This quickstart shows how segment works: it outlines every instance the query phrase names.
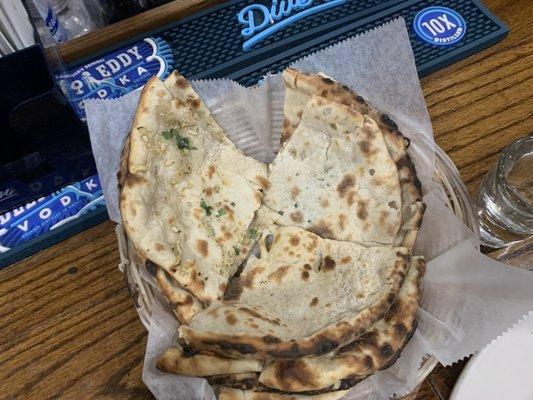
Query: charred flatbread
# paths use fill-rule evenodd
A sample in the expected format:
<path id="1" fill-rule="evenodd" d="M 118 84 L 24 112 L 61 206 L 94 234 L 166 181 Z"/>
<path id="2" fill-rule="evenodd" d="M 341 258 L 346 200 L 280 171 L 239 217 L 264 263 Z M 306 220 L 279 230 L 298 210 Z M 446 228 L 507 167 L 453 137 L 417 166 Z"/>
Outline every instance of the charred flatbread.
<path id="1" fill-rule="evenodd" d="M 325 76 L 318 74 L 314 74 L 288 67 L 282 74 L 286 89 L 284 107 L 285 118 L 282 130 L 282 142 L 287 141 L 300 123 L 304 108 L 312 96 L 319 96 L 337 102 L 373 119 L 381 131 L 389 153 L 396 165 L 401 189 L 401 201 L 402 223 L 393 244 L 410 248 L 414 246 L 418 230 L 421 224 L 425 208 L 422 198 L 421 184 L 417 177 L 415 167 L 408 152 L 410 142 L 399 130 L 397 125 L 388 114 L 380 112 L 364 98 L 348 87 Z"/>
<path id="2" fill-rule="evenodd" d="M 278 223 L 287 226 L 299 226 L 316 233 L 324 238 L 362 243 L 392 245 L 402 223 L 400 182 L 396 165 L 391 157 L 379 127 L 370 117 L 332 100 L 312 95 L 300 113 L 301 121 L 269 167 L 270 187 L 265 191 L 264 202 L 267 207 L 279 213 Z"/>
<path id="3" fill-rule="evenodd" d="M 243 390 L 224 387 L 221 387 L 218 396 L 218 400 L 334 400 L 342 398 L 346 394 L 348 393 L 348 390 L 335 391 L 316 395 L 304 395 L 292 394 L 274 393 L 258 392 L 247 390 Z"/>
<path id="4" fill-rule="evenodd" d="M 195 315 L 188 326 L 181 326 L 178 331 L 183 345 L 198 351 L 208 351 L 219 355 L 238 358 L 267 359 L 271 358 L 292 359 L 308 355 L 321 355 L 332 351 L 352 341 L 363 333 L 373 324 L 384 316 L 396 299 L 409 264 L 409 249 L 380 246 L 368 247 L 353 243 L 328 240 L 298 227 L 275 228 L 270 249 L 266 242 L 267 235 L 262 241 L 260 258 L 251 255 L 239 278 L 233 280 L 225 296 L 225 300 L 214 304 Z"/>
<path id="5" fill-rule="evenodd" d="M 159 358 L 157 364 L 157 368 L 161 371 L 184 375 L 195 376 L 207 376 L 225 374 L 238 374 L 246 372 L 259 372 L 262 368 L 262 363 L 256 360 L 232 359 L 223 358 L 206 354 L 201 354 L 195 353 L 189 354 L 183 351 L 182 347 L 178 346 L 165 351 Z"/>
<path id="6" fill-rule="evenodd" d="M 397 300 L 386 315 L 364 334 L 351 343 L 341 348 L 335 353 L 319 357 L 309 357 L 288 361 L 276 361 L 266 364 L 258 379 L 264 386 L 275 389 L 290 392 L 297 392 L 317 390 L 338 384 L 340 380 L 353 376 L 365 377 L 389 366 L 394 362 L 416 328 L 416 314 L 421 292 L 420 287 L 425 268 L 425 264 L 422 258 L 418 257 L 413 259 Z"/>
<path id="7" fill-rule="evenodd" d="M 124 227 L 128 237 L 141 255 L 169 273 L 178 285 L 206 304 L 221 297 L 225 290 L 228 279 L 233 275 L 255 241 L 254 232 L 248 229 L 261 202 L 261 190 L 267 185 L 265 165 L 244 155 L 231 143 L 187 81 L 179 75 L 174 75 L 174 79 L 167 82 L 171 90 L 155 76 L 146 84 L 141 95 L 131 131 L 127 154 L 123 157 L 120 196 L 120 206 Z"/>
<path id="8" fill-rule="evenodd" d="M 201 302 L 194 296 L 179 286 L 175 280 L 162 268 L 156 266 L 156 278 L 162 293 L 168 301 L 175 316 L 181 324 L 188 324 L 191 320 L 193 316 L 204 308 Z"/>
<path id="9" fill-rule="evenodd" d="M 354 341 L 336 351 L 319 357 L 305 357 L 294 360 L 278 360 L 265 363 L 259 374 L 252 372 L 228 375 L 220 375 L 208 378 L 210 383 L 255 391 L 266 391 L 303 392 L 307 395 L 343 388 L 349 388 L 378 370 L 387 368 L 394 363 L 416 328 L 416 313 L 421 294 L 421 283 L 425 270 L 425 263 L 422 257 L 414 257 L 412 261 L 397 300 L 384 317 Z"/>

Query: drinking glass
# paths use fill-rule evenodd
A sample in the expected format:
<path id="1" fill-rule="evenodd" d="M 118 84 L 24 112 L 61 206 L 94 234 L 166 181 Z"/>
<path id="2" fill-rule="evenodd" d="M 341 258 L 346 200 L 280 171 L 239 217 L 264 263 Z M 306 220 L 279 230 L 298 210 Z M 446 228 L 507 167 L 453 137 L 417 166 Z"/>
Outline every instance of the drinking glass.
<path id="1" fill-rule="evenodd" d="M 483 245 L 496 248 L 504 247 L 512 242 L 524 239 L 533 235 L 533 134 L 514 142 L 504 149 L 494 167 L 489 171 L 485 177 L 475 201 L 480 228 L 481 240 Z"/>

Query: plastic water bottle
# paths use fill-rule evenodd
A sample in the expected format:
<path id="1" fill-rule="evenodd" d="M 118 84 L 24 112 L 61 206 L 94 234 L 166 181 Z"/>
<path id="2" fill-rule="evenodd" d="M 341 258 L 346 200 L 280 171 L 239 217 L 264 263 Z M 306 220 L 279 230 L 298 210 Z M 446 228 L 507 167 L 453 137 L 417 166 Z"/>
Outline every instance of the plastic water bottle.
<path id="1" fill-rule="evenodd" d="M 33 3 L 38 13 L 44 22 L 51 36 L 55 42 L 60 43 L 64 42 L 68 40 L 67 34 L 60 23 L 56 13 L 49 0 L 34 0 Z"/>
<path id="2" fill-rule="evenodd" d="M 60 23 L 67 35 L 67 40 L 69 40 L 83 35 L 94 29 L 96 27 L 89 13 L 82 0 L 52 0 L 53 4 L 52 5 Z"/>
<path id="3" fill-rule="evenodd" d="M 82 0 L 34 0 L 35 5 L 40 15 L 54 40 L 59 43 L 84 35 L 96 27 L 89 13 Z"/>

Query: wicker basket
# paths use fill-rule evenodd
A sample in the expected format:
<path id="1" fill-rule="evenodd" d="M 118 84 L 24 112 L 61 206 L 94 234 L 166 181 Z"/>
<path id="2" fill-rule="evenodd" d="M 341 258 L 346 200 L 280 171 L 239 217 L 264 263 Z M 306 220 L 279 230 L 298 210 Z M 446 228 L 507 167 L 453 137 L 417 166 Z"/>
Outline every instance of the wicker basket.
<path id="1" fill-rule="evenodd" d="M 125 235 L 122 225 L 117 225 L 116 230 L 120 259 L 119 270 L 123 272 L 128 290 L 135 304 L 137 311 L 144 326 L 148 328 L 150 321 L 150 314 L 154 301 L 159 301 L 160 294 L 156 288 L 141 277 L 144 265 L 137 257 Z M 479 230 L 473 207 L 466 188 L 461 180 L 459 172 L 452 161 L 440 147 L 436 146 L 435 169 L 433 180 L 441 184 L 447 195 L 447 206 L 473 231 L 475 235 L 479 237 Z M 424 360 L 420 367 L 418 375 L 418 384 L 422 382 L 438 363 L 437 359 L 432 356 Z"/>

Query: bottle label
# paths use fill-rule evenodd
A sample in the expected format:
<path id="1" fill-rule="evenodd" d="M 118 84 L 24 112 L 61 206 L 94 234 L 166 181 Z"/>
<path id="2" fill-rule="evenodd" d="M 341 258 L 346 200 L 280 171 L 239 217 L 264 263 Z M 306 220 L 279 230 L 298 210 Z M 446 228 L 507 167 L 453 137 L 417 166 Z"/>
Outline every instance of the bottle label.
<path id="1" fill-rule="evenodd" d="M 57 80 L 60 87 L 67 97 L 80 119 L 85 120 L 84 100 L 89 99 L 110 99 L 120 97 L 142 86 L 154 75 L 164 79 L 171 71 L 174 63 L 172 51 L 166 42 L 158 37 L 149 37 L 96 59 L 85 64 L 56 75 Z"/>
<path id="2" fill-rule="evenodd" d="M 44 21 L 53 39 L 58 43 L 64 43 L 67 39 L 66 35 L 64 31 L 59 23 L 57 16 L 53 11 L 51 6 L 49 6 Z"/>
<path id="3" fill-rule="evenodd" d="M 440 46 L 449 46 L 458 43 L 464 36 L 466 32 L 466 23 L 462 16 L 457 12 L 447 7 L 439 7 L 435 6 L 426 8 L 422 10 L 415 16 L 413 24 L 414 30 L 418 38 L 428 43 Z"/>

